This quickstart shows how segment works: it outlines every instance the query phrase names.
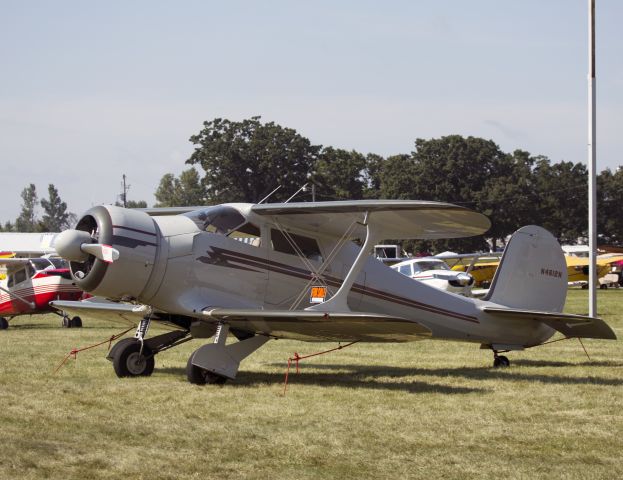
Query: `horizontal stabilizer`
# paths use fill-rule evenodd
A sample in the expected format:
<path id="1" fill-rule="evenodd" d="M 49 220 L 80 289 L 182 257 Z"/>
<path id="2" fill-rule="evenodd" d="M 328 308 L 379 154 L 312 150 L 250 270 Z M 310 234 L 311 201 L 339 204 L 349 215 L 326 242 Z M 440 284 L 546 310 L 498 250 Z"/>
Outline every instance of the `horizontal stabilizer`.
<path id="1" fill-rule="evenodd" d="M 527 320 L 539 321 L 558 331 L 568 337 L 590 338 L 601 339 L 617 339 L 616 335 L 606 322 L 599 318 L 579 315 L 553 312 L 547 312 L 528 310 L 499 308 L 495 307 L 483 307 L 483 311 L 491 314 L 516 318 L 524 318 Z"/>
<path id="2" fill-rule="evenodd" d="M 430 337 L 432 332 L 426 327 L 416 322 L 407 319 L 374 313 L 353 312 L 337 313 L 303 310 L 292 311 L 280 310 L 240 309 L 215 308 L 202 311 L 203 318 L 215 321 L 225 320 L 233 327 L 270 336 L 311 341 L 353 341 L 357 340 L 381 342 L 386 341 L 400 342 L 413 341 Z"/>

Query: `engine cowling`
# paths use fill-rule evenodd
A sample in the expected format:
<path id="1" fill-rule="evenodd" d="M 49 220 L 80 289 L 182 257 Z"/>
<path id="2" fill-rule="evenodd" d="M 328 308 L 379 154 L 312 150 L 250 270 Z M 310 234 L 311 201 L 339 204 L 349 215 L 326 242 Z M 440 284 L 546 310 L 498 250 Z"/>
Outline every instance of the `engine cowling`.
<path id="1" fill-rule="evenodd" d="M 72 276 L 77 286 L 87 292 L 108 298 L 130 300 L 138 299 L 148 289 L 160 248 L 161 238 L 154 220 L 144 212 L 109 205 L 93 207 L 84 214 L 77 223 L 75 228 L 61 233 L 56 239 L 55 246 L 59 255 L 68 259 Z M 95 249 L 90 246 L 93 244 L 105 247 L 111 246 L 114 253 L 118 252 L 118 258 L 113 261 L 106 260 L 106 256 L 90 254 Z"/>

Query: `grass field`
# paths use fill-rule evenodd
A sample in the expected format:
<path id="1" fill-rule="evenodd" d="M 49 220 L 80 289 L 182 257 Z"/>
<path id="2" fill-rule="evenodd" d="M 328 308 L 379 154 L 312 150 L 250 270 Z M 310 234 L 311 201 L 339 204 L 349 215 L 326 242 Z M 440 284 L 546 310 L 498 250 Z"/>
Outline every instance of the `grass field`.
<path id="1" fill-rule="evenodd" d="M 85 321 L 84 329 L 61 329 L 58 316 L 16 318 L 9 330 L 0 332 L 0 479 L 50 478 L 125 479 L 250 478 L 254 479 L 367 478 L 517 478 L 614 479 L 623 477 L 623 348 L 621 342 L 586 340 L 590 361 L 576 339 L 510 354 L 511 368 L 501 370 L 490 368 L 493 356 L 476 345 L 435 341 L 406 344 L 360 344 L 301 363 L 301 374 L 291 374 L 287 396 L 282 396 L 286 362 L 295 351 L 303 355 L 336 345 L 272 341 L 243 362 L 237 381 L 222 386 L 197 387 L 186 382 L 184 371 L 188 355 L 202 344 L 198 339 L 156 356 L 156 372 L 149 378 L 118 380 L 105 356 L 105 346 L 84 352 L 53 376 L 54 368 L 71 348 L 99 342 L 120 329 L 118 325 Z M 623 290 L 599 291 L 599 313 L 623 338 Z M 568 312 L 587 313 L 587 291 L 571 290 L 567 304 Z"/>

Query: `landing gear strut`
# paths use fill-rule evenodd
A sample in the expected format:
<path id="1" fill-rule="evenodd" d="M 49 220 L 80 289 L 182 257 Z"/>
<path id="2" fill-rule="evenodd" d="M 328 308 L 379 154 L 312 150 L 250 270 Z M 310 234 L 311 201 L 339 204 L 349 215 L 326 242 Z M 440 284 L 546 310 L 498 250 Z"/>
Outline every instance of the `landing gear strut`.
<path id="1" fill-rule="evenodd" d="M 195 351 L 188 360 L 186 372 L 189 383 L 201 385 L 206 384 L 223 384 L 229 379 L 235 379 L 241 361 L 268 341 L 269 337 L 262 335 L 255 335 L 232 344 L 226 345 L 226 341 L 230 325 L 219 322 L 213 343 L 204 345 Z"/>
<path id="2" fill-rule="evenodd" d="M 75 316 L 71 318 L 66 314 L 62 313 L 62 326 L 64 328 L 81 328 L 82 326 L 82 322 L 80 317 L 79 316 Z"/>

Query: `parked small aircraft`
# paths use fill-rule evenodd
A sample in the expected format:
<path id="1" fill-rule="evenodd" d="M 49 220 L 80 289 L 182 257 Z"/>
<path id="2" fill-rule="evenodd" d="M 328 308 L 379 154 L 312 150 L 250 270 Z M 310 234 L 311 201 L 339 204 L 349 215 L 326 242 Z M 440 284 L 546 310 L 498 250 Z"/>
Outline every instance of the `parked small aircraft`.
<path id="1" fill-rule="evenodd" d="M 400 273 L 418 281 L 426 283 L 436 288 L 463 295 L 469 296 L 471 292 L 471 287 L 474 283 L 474 279 L 469 273 L 453 271 L 446 262 L 438 258 L 432 257 L 416 257 L 395 264 L 390 267 Z"/>
<path id="2" fill-rule="evenodd" d="M 84 293 L 73 282 L 66 262 L 59 258 L 6 258 L 0 258 L 0 265 L 6 266 L 7 272 L 6 278 L 0 281 L 0 331 L 9 327 L 9 319 L 21 315 L 31 315 L 41 313 L 57 313 L 57 311 L 48 304 L 53 300 L 79 300 Z M 66 314 L 62 314 L 64 327 L 82 327 L 81 318 L 77 316 L 70 319 Z"/>
<path id="3" fill-rule="evenodd" d="M 522 227 L 511 239 L 485 301 L 453 294 L 414 281 L 378 262 L 371 254 L 376 243 L 383 238 L 410 239 L 454 238 L 482 234 L 491 226 L 486 216 L 452 204 L 421 201 L 366 200 L 352 201 L 269 204 L 227 204 L 195 209 L 180 208 L 139 211 L 104 205 L 87 210 L 74 229 L 63 232 L 56 238 L 56 251 L 70 262 L 70 271 L 77 286 L 98 296 L 131 303 L 105 304 L 59 301 L 52 304 L 66 311 L 139 322 L 135 337 L 118 341 L 108 355 L 118 376 L 151 375 L 156 354 L 190 339 L 214 337 L 213 341 L 198 348 L 187 361 L 187 379 L 194 384 L 219 383 L 235 378 L 242 360 L 273 337 L 310 341 L 403 342 L 434 338 L 474 342 L 493 352 L 495 366 L 509 365 L 508 359 L 498 353 L 541 345 L 557 331 L 568 337 L 616 339 L 614 332 L 601 319 L 561 313 L 567 293 L 566 267 L 560 246 L 551 234 L 538 226 Z M 164 321 L 178 330 L 146 338 L 151 320 Z M 230 332 L 239 342 L 225 343 Z"/>

